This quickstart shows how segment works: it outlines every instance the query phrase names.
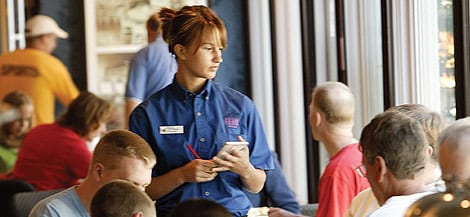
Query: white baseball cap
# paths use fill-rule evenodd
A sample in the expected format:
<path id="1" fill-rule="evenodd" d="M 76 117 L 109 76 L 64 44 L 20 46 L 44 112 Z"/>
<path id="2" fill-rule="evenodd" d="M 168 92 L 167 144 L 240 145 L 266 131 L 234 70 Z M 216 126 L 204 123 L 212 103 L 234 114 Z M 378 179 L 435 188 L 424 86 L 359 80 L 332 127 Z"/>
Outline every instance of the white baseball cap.
<path id="1" fill-rule="evenodd" d="M 55 21 L 51 18 L 47 16 L 43 15 L 36 15 L 27 20 L 26 25 L 26 29 L 25 34 L 27 38 L 47 34 L 54 34 L 58 37 L 60 38 L 64 38 L 64 39 L 68 37 L 68 33 L 61 29 Z"/>

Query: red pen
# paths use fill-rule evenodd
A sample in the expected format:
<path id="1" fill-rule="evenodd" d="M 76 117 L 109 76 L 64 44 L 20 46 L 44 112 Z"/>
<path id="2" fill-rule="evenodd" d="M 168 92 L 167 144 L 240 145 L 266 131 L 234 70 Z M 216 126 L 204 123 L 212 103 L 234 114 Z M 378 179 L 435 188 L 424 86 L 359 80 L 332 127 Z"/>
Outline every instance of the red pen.
<path id="1" fill-rule="evenodd" d="M 196 151 L 194 150 L 190 144 L 186 144 L 186 146 L 194 156 L 196 159 L 200 159 L 200 157 Z"/>

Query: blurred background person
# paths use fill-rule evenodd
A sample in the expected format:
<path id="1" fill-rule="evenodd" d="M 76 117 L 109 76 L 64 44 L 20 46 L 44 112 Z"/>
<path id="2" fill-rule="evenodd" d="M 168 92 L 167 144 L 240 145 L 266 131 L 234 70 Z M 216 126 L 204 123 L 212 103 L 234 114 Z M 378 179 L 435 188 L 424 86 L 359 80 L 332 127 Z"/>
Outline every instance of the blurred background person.
<path id="1" fill-rule="evenodd" d="M 146 23 L 147 37 L 147 41 L 150 45 L 150 43 L 154 42 L 157 37 L 161 36 L 162 32 L 161 27 L 161 23 L 158 16 L 158 12 L 155 12 L 148 18 Z"/>
<path id="2" fill-rule="evenodd" d="M 18 116 L 17 118 L 9 122 L 0 125 L 0 174 L 6 173 L 12 169 L 17 158 L 18 151 L 21 145 L 26 134 L 31 130 L 32 126 L 32 121 L 34 110 L 33 102 L 31 98 L 23 92 L 19 91 L 13 91 L 8 94 L 3 98 L 2 102 L 10 106 L 12 108 L 17 110 Z"/>
<path id="3" fill-rule="evenodd" d="M 163 39 L 161 24 L 158 13 L 154 13 L 149 18 L 146 25 L 149 44 L 138 52 L 135 55 L 131 61 L 129 69 L 125 95 L 126 101 L 126 127 L 128 123 L 127 119 L 134 108 L 144 100 L 159 90 L 171 83 L 176 72 L 177 68 L 176 60 L 169 50 L 168 45 Z"/>
<path id="4" fill-rule="evenodd" d="M 38 190 L 49 190 L 66 188 L 79 183 L 80 179 L 84 178 L 87 174 L 91 159 L 92 154 L 85 143 L 102 134 L 106 131 L 106 122 L 111 112 L 111 105 L 106 101 L 89 92 L 82 92 L 70 105 L 62 116 L 54 123 L 41 125 L 34 128 L 28 133 L 24 140 L 14 167 L 11 173 L 7 175 L 7 178 L 20 179 L 32 184 Z"/>
<path id="5" fill-rule="evenodd" d="M 10 105 L 1 101 L 0 102 L 0 125 L 2 125 L 8 122 L 15 120 L 19 115 L 17 109 L 14 108 Z"/>
<path id="6" fill-rule="evenodd" d="M 2 70 L 0 74 L 0 98 L 2 98 L 11 91 L 18 90 L 22 91 L 32 98 L 34 105 L 35 114 L 33 118 L 33 126 L 41 124 L 54 122 L 55 103 L 56 97 L 64 106 L 68 106 L 71 101 L 79 95 L 79 91 L 73 82 L 69 72 L 65 65 L 57 58 L 51 55 L 56 47 L 58 38 L 68 38 L 68 33 L 61 29 L 53 19 L 47 16 L 41 15 L 36 15 L 27 20 L 25 33 L 26 37 L 26 48 L 17 50 L 0 56 L 0 66 Z"/>

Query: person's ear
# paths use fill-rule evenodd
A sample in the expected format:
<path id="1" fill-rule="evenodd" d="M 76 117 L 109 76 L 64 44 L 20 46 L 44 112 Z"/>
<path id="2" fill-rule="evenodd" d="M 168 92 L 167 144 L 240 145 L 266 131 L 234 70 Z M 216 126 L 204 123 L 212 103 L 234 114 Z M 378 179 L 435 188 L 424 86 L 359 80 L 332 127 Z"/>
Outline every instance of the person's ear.
<path id="1" fill-rule="evenodd" d="M 434 152 L 434 148 L 430 145 L 428 147 L 428 156 L 432 156 L 433 152 Z"/>
<path id="2" fill-rule="evenodd" d="M 314 122 L 315 126 L 319 126 L 321 124 L 322 120 L 322 114 L 321 116 L 320 112 L 316 111 L 314 115 L 316 116 L 316 120 L 315 124 Z"/>
<path id="3" fill-rule="evenodd" d="M 173 49 L 177 58 L 181 60 L 186 60 L 187 56 L 187 52 L 186 48 L 182 45 L 180 44 L 176 44 Z"/>
<path id="4" fill-rule="evenodd" d="M 376 178 L 377 182 L 381 182 L 386 181 L 383 179 L 385 179 L 388 168 L 387 168 L 385 160 L 381 156 L 377 155 L 375 158 L 375 163 L 377 167 L 377 169 Z"/>
<path id="5" fill-rule="evenodd" d="M 98 182 L 102 179 L 102 177 L 104 170 L 104 165 L 100 163 L 95 163 L 97 164 L 93 165 L 93 169 L 92 174 L 95 180 Z"/>
<path id="6" fill-rule="evenodd" d="M 136 213 L 132 214 L 132 217 L 144 217 L 143 212 L 139 211 Z"/>

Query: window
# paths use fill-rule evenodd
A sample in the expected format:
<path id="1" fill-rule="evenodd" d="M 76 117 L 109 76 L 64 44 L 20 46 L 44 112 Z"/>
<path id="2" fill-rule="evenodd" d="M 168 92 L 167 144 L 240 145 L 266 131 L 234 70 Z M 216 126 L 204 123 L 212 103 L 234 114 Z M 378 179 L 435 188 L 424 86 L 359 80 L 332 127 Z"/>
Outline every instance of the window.
<path id="1" fill-rule="evenodd" d="M 449 121 L 455 120 L 456 118 L 455 84 L 455 70 L 454 43 L 453 20 L 453 0 L 437 0 L 438 8 L 438 28 L 439 50 L 439 68 L 440 72 L 439 79 L 440 90 L 441 110 L 442 115 Z"/>

